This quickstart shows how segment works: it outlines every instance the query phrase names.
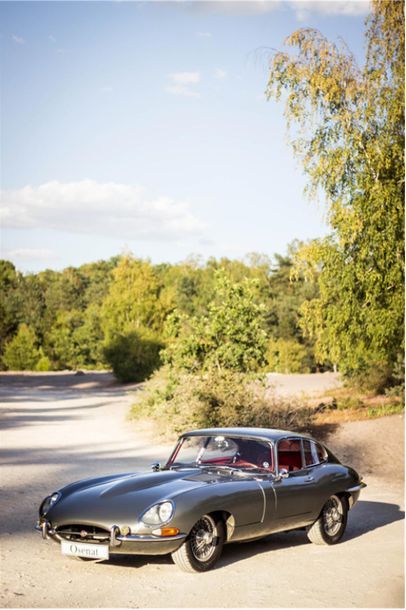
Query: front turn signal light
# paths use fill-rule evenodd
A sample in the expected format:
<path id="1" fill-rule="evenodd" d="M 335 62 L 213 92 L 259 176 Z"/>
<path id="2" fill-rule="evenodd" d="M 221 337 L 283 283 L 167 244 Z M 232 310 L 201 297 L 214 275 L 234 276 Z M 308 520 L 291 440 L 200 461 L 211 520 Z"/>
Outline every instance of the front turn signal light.
<path id="1" fill-rule="evenodd" d="M 155 535 L 165 537 L 178 535 L 181 531 L 177 528 L 169 527 L 165 527 L 163 528 L 157 529 L 152 532 Z"/>

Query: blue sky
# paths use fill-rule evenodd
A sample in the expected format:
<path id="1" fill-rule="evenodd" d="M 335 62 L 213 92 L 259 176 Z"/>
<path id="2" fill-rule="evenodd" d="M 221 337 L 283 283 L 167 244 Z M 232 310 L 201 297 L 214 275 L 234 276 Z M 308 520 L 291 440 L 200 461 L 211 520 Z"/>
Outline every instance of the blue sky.
<path id="1" fill-rule="evenodd" d="M 270 255 L 283 252 L 293 238 L 308 239 L 326 234 L 322 204 L 307 201 L 302 194 L 305 180 L 288 144 L 282 106 L 265 100 L 268 48 L 282 49 L 285 37 L 299 27 L 316 27 L 331 39 L 343 37 L 362 63 L 364 52 L 364 20 L 370 5 L 362 0 L 342 1 L 195 2 L 0 2 L 2 60 L 1 69 L 1 170 L 2 210 L 1 257 L 11 259 L 20 270 L 31 271 L 75 265 L 116 255 L 125 249 L 155 262 L 184 260 L 189 254 L 237 258 L 254 251 Z"/>

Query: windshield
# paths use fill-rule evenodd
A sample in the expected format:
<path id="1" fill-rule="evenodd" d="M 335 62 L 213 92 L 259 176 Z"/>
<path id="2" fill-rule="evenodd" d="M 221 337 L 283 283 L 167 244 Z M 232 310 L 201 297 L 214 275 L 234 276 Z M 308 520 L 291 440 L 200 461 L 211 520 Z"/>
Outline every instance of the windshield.
<path id="1" fill-rule="evenodd" d="M 264 470 L 273 471 L 272 449 L 270 444 L 264 441 L 235 437 L 220 436 L 193 436 L 185 437 L 179 442 L 166 467 L 215 466 L 224 466 L 243 469 L 250 469 L 254 468 Z"/>

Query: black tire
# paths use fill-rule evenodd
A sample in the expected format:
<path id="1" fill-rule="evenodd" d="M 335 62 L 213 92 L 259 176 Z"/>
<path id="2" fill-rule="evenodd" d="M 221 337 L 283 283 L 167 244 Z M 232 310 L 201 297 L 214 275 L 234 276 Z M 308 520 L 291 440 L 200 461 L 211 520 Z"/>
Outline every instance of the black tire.
<path id="1" fill-rule="evenodd" d="M 307 536 L 312 543 L 320 545 L 330 545 L 338 543 L 341 539 L 345 531 L 347 522 L 348 512 L 348 502 L 346 498 L 333 495 L 328 500 L 323 507 L 322 511 L 317 521 L 307 528 Z"/>
<path id="2" fill-rule="evenodd" d="M 188 537 L 179 549 L 171 554 L 174 561 L 183 571 L 190 572 L 202 572 L 211 569 L 218 560 L 221 554 L 225 539 L 225 527 L 223 521 L 210 515 L 203 515 L 193 527 Z"/>

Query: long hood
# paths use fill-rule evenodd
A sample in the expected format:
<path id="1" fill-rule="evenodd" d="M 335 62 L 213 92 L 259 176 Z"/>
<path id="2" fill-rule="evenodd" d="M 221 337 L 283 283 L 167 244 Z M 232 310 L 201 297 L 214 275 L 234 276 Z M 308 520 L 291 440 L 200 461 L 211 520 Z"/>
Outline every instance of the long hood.
<path id="1" fill-rule="evenodd" d="M 114 525 L 133 524 L 137 522 L 145 510 L 157 502 L 175 498 L 178 494 L 187 492 L 198 487 L 215 483 L 220 480 L 224 482 L 224 477 L 208 475 L 195 468 L 181 471 L 167 471 L 144 474 L 127 474 L 88 480 L 70 485 L 60 490 L 61 498 L 47 514 L 47 518 L 56 526 L 78 523 L 83 524 L 97 524 L 103 527 Z"/>

